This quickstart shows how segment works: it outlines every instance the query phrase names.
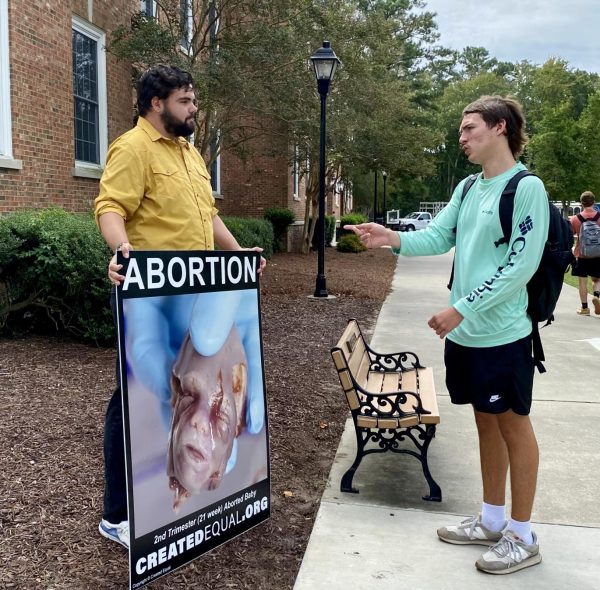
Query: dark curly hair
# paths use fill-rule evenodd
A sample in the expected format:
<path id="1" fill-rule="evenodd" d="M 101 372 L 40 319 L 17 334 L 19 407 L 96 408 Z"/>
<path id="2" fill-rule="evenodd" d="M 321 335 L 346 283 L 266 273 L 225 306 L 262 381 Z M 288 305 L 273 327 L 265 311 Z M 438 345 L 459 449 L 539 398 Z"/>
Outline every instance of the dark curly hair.
<path id="1" fill-rule="evenodd" d="M 468 105 L 463 111 L 463 116 L 469 114 L 479 114 L 483 119 L 489 129 L 503 120 L 506 122 L 506 134 L 510 150 L 516 159 L 521 155 L 528 141 L 528 137 L 525 128 L 525 119 L 521 104 L 514 98 L 509 96 L 505 97 L 495 95 L 491 96 L 483 96 Z"/>
<path id="2" fill-rule="evenodd" d="M 182 88 L 193 88 L 193 80 L 191 74 L 175 66 L 169 66 L 160 64 L 152 67 L 145 71 L 139 80 L 137 87 L 137 109 L 140 116 L 144 115 L 150 110 L 152 98 L 157 97 L 160 99 L 165 99 L 175 90 Z"/>

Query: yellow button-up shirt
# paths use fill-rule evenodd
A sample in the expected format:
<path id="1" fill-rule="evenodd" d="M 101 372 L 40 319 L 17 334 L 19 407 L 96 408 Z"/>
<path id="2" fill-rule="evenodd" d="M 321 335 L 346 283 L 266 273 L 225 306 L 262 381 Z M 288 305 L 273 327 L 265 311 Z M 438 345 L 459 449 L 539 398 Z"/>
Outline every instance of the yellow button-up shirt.
<path id="1" fill-rule="evenodd" d="M 104 172 L 101 179 L 99 195 L 94 202 L 96 219 L 106 212 L 115 212 L 124 218 L 128 240 L 135 249 L 170 250 L 214 250 L 213 218 L 217 213 L 209 175 L 204 161 L 196 149 L 182 137 L 174 141 L 165 137 L 144 118 L 140 117 L 135 127 L 115 140 L 110 147 Z"/>

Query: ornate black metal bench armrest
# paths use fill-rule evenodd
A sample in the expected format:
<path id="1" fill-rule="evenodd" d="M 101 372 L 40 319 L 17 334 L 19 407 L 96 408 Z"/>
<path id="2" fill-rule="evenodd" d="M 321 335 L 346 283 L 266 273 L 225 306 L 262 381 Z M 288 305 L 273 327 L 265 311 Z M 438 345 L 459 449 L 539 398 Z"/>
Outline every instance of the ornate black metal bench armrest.
<path id="1" fill-rule="evenodd" d="M 365 341 L 365 345 L 370 357 L 370 370 L 373 371 L 386 372 L 384 371 L 402 372 L 410 370 L 426 368 L 420 362 L 418 357 L 415 353 L 408 351 L 392 353 L 381 353 L 374 351 Z"/>

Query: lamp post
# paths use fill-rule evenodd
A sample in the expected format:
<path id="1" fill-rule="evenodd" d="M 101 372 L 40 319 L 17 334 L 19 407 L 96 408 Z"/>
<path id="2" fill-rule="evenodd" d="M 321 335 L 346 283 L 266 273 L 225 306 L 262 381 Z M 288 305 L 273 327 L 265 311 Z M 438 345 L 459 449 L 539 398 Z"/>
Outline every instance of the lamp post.
<path id="1" fill-rule="evenodd" d="M 314 298 L 328 298 L 324 265 L 325 237 L 325 177 L 326 173 L 325 156 L 326 134 L 326 100 L 330 85 L 340 61 L 330 47 L 329 41 L 323 41 L 323 46 L 316 51 L 310 58 L 314 68 L 321 105 L 319 168 L 319 213 L 317 230 L 318 234 L 318 269 Z"/>
<path id="2" fill-rule="evenodd" d="M 385 171 L 382 172 L 383 180 L 383 224 L 385 225 L 387 221 L 386 210 L 386 190 L 388 173 Z"/>
<path id="3" fill-rule="evenodd" d="M 377 221 L 377 210 L 378 176 L 378 172 L 377 168 L 375 168 L 374 173 L 374 190 L 373 213 L 373 222 L 376 223 Z"/>

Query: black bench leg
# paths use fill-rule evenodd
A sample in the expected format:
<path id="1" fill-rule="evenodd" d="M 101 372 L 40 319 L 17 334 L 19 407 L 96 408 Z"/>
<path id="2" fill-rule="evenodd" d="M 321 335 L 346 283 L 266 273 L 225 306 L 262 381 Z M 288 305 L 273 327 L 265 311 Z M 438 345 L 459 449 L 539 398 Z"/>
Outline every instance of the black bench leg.
<path id="1" fill-rule="evenodd" d="M 358 489 L 352 487 L 352 483 L 354 475 L 361 462 L 364 455 L 364 450 L 367 436 L 364 441 L 355 425 L 355 429 L 357 442 L 357 451 L 355 459 L 350 468 L 346 471 L 341 480 L 340 491 L 348 493 L 359 493 Z"/>
<path id="2" fill-rule="evenodd" d="M 428 483 L 430 490 L 429 494 L 422 497 L 423 500 L 441 502 L 442 498 L 442 494 L 441 489 L 432 476 L 429 470 L 427 453 L 430 444 L 435 435 L 436 427 L 435 425 L 428 425 L 426 428 L 426 434 L 421 453 L 421 462 L 424 475 Z"/>

